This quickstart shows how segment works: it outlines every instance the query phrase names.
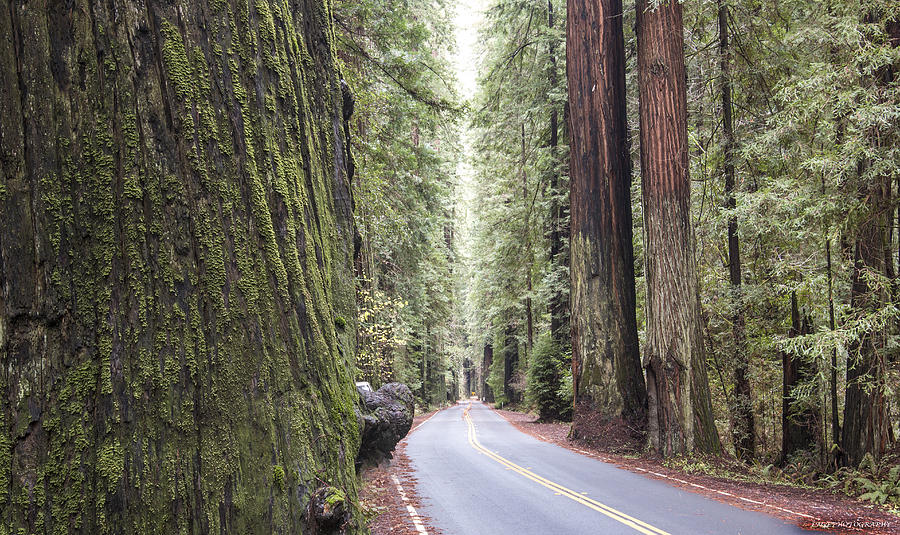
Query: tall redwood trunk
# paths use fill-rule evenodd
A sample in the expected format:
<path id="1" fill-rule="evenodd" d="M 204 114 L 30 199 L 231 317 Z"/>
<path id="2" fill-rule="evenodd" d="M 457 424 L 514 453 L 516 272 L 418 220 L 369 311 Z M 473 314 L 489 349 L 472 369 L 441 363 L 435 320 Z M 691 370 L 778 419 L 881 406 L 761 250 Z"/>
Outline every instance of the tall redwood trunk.
<path id="1" fill-rule="evenodd" d="M 532 353 L 534 337 L 533 310 L 532 300 L 533 284 L 532 275 L 534 259 L 533 248 L 531 237 L 531 224 L 530 217 L 527 217 L 525 223 L 526 259 L 525 266 L 526 288 L 525 306 L 526 318 L 526 334 L 525 357 L 526 362 Z M 521 170 L 523 206 L 524 212 L 530 216 L 528 184 L 526 166 L 527 162 L 525 122 L 521 126 Z"/>
<path id="2" fill-rule="evenodd" d="M 515 372 L 519 362 L 518 343 L 516 336 L 516 330 L 514 325 L 508 324 L 505 330 L 504 337 L 503 357 L 504 371 L 504 393 L 507 403 L 515 403 L 519 401 L 519 392 L 513 388 L 512 384 Z"/>
<path id="3" fill-rule="evenodd" d="M 576 410 L 573 433 L 578 433 L 579 411 L 596 410 L 606 419 L 622 418 L 642 429 L 646 416 L 646 392 L 641 369 L 637 332 L 630 190 L 631 174 L 626 109 L 624 41 L 622 23 L 622 4 L 620 0 L 588 2 L 568 0 L 567 58 L 570 115 L 571 245 L 571 285 L 573 369 Z"/>
<path id="4" fill-rule="evenodd" d="M 749 368 L 749 355 L 745 342 L 745 320 L 743 308 L 740 247 L 737 229 L 737 219 L 733 214 L 728 221 L 727 235 L 728 240 L 729 276 L 731 285 L 732 329 L 734 341 L 732 359 L 734 367 L 734 394 L 732 398 L 732 434 L 736 455 L 740 458 L 746 460 L 752 459 L 755 453 L 755 423 L 751 395 L 751 387 L 748 374 Z M 728 23 L 729 10 L 724 0 L 718 0 L 718 17 L 721 87 L 722 120 L 724 139 L 724 162 L 726 206 L 730 211 L 736 208 L 735 189 L 736 185 L 734 156 L 735 140 L 733 118 L 730 39 Z"/>
<path id="5" fill-rule="evenodd" d="M 638 69 L 640 92 L 640 128 L 647 292 L 647 341 L 644 362 L 646 368 L 649 411 L 648 429 L 651 446 L 665 456 L 695 450 L 718 452 L 721 448 L 712 413 L 702 332 L 693 229 L 690 214 L 690 187 L 687 150 L 686 81 L 683 47 L 682 8 L 680 2 L 670 1 L 651 11 L 646 0 L 637 0 Z"/>
<path id="6" fill-rule="evenodd" d="M 849 352 L 847 363 L 847 374 L 842 443 L 845 464 L 857 465 L 866 453 L 872 453 L 876 458 L 887 449 L 890 440 L 889 429 L 890 425 L 884 384 L 886 367 L 884 351 L 885 340 L 883 332 L 873 331 L 864 334 Z M 883 251 L 886 231 L 885 226 L 886 214 L 890 209 L 886 202 L 882 181 L 860 185 L 860 199 L 865 199 L 870 211 L 858 230 L 854 250 L 854 263 L 851 285 L 851 307 L 860 313 L 872 313 L 885 303 L 888 297 L 884 289 L 869 282 L 870 276 L 885 276 L 885 268 Z"/>

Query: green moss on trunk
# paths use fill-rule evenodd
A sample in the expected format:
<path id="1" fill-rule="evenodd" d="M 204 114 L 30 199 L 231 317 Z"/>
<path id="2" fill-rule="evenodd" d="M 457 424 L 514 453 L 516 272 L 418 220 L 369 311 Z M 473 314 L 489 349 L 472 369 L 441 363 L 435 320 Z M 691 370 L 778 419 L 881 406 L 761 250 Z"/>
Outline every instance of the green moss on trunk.
<path id="1" fill-rule="evenodd" d="M 354 234 L 329 6 L 320 0 L 276 0 L 107 4 L 76 0 L 72 8 L 10 1 L 0 12 L 0 65 L 0 356 L 3 366 L 0 387 L 0 533 L 298 533 L 306 530 L 309 498 L 323 485 L 337 488 L 355 502 L 354 458 L 360 437 L 355 418 L 352 255 Z M 352 324 L 337 331 L 335 317 Z"/>

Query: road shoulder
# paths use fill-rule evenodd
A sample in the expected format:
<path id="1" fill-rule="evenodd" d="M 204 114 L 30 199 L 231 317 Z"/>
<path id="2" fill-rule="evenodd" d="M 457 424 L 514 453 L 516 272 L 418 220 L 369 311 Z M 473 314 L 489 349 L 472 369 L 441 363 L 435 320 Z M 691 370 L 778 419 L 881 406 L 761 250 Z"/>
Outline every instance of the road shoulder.
<path id="1" fill-rule="evenodd" d="M 410 431 L 404 439 L 398 444 L 391 461 L 382 465 L 364 469 L 361 475 L 362 488 L 360 494 L 360 502 L 368 519 L 367 525 L 372 535 L 421 535 L 407 506 L 411 505 L 416 511 L 421 523 L 428 535 L 440 535 L 440 531 L 433 526 L 428 518 L 422 515 L 420 498 L 416 491 L 416 479 L 413 475 L 410 460 L 405 451 L 408 437 L 414 433 L 418 427 L 440 411 L 436 410 L 415 417 Z M 393 478 L 396 478 L 404 493 L 406 500 L 402 498 Z"/>

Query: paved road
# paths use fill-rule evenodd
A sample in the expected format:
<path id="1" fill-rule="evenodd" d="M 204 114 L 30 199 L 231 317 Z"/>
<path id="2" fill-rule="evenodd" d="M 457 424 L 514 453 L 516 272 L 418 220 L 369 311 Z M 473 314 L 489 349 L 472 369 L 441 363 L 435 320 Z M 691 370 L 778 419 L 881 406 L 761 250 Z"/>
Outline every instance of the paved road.
<path id="1" fill-rule="evenodd" d="M 409 436 L 406 452 L 411 459 L 422 504 L 419 512 L 427 516 L 446 535 L 511 535 L 642 534 L 651 535 L 799 534 L 808 532 L 773 517 L 733 507 L 538 440 L 519 431 L 482 403 L 460 404 L 439 413 Z"/>

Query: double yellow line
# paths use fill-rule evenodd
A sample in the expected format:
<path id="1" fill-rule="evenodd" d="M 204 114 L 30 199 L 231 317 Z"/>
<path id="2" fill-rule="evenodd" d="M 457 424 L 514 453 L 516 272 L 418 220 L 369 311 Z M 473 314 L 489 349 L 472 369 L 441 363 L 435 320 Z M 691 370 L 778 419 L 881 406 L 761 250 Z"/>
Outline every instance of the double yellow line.
<path id="1" fill-rule="evenodd" d="M 666 532 L 628 515 L 569 489 L 536 474 L 506 459 L 482 446 L 478 441 L 474 424 L 468 413 L 468 407 L 463 414 L 468 426 L 468 441 L 473 448 L 482 453 L 509 469 L 557 493 L 605 515 L 646 535 L 671 535 Z"/>

